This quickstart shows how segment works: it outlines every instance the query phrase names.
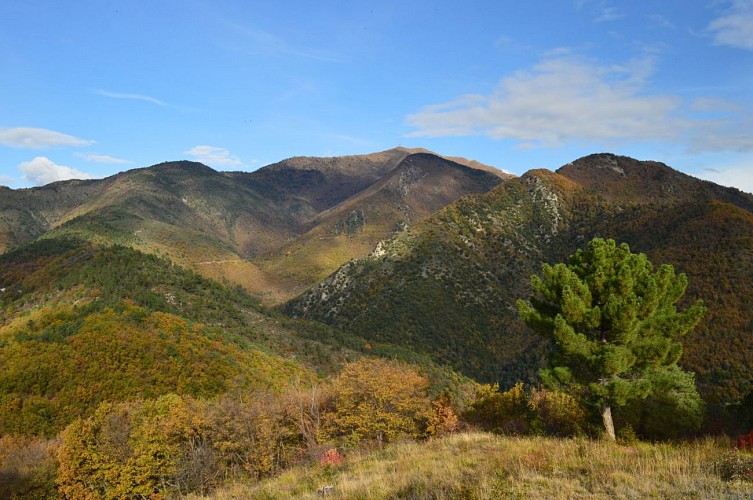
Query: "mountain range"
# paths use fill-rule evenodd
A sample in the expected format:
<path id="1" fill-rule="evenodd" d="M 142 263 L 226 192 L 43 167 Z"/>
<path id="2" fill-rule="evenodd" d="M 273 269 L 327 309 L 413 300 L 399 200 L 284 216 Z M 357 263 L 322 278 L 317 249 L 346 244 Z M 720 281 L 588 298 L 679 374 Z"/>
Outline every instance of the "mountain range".
<path id="1" fill-rule="evenodd" d="M 101 180 L 64 181 L 33 189 L 0 189 L 0 344 L 0 413 L 6 432 L 53 433 L 77 416 L 88 414 L 103 398 L 115 400 L 173 392 L 202 396 L 251 387 L 273 388 L 336 371 L 341 361 L 368 354 L 413 360 L 432 373 L 436 388 L 462 385 L 469 377 L 510 387 L 518 381 L 534 382 L 549 347 L 521 323 L 513 303 L 531 294 L 530 278 L 544 262 L 558 263 L 596 236 L 613 238 L 647 254 L 655 264 L 668 263 L 689 276 L 687 303 L 702 298 L 709 310 L 697 329 L 684 339 L 683 367 L 695 371 L 698 385 L 707 402 L 733 403 L 753 390 L 753 195 L 692 178 L 660 163 L 606 154 L 587 155 L 554 171 L 534 169 L 520 177 L 464 158 L 443 157 L 427 151 L 397 148 L 379 153 L 335 158 L 296 157 L 250 172 L 219 172 L 196 162 L 169 162 L 121 173 Z"/>
<path id="2" fill-rule="evenodd" d="M 169 162 L 125 172 L 100 180 L 58 182 L 38 188 L 0 191 L 0 252 L 38 238 L 68 234 L 94 241 L 116 242 L 150 253 L 165 256 L 210 278 L 237 283 L 271 303 L 288 298 L 323 278 L 347 260 L 367 254 L 379 240 L 420 221 L 447 204 L 469 194 L 487 191 L 511 175 L 461 158 L 447 159 L 428 152 L 398 148 L 376 154 L 331 158 L 296 157 L 250 172 L 218 172 L 197 162 Z"/>
<path id="3" fill-rule="evenodd" d="M 284 306 L 290 315 L 321 321 L 374 340 L 401 343 L 480 380 L 497 381 L 508 388 L 518 380 L 534 382 L 549 347 L 519 320 L 514 301 L 532 294 L 530 276 L 540 271 L 541 263 L 561 262 L 595 236 L 606 237 L 630 244 L 632 250 L 646 253 L 654 264 L 669 263 L 689 277 L 687 304 L 700 297 L 709 311 L 695 331 L 684 339 L 683 366 L 695 372 L 702 395 L 716 400 L 735 401 L 753 389 L 753 294 L 750 287 L 753 276 L 753 196 L 687 176 L 661 163 L 639 161 L 609 154 L 598 154 L 581 158 L 554 171 L 534 170 L 482 194 L 458 200 L 425 221 L 379 244 L 369 256 L 344 264 L 336 273 Z"/>

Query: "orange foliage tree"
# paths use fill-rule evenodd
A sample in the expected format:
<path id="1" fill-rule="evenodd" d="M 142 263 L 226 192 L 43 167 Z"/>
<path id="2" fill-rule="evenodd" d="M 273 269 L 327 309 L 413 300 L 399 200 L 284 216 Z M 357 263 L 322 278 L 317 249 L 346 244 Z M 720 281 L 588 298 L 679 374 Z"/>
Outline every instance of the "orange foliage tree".
<path id="1" fill-rule="evenodd" d="M 431 406 L 427 391 L 429 386 L 427 379 L 405 366 L 392 362 L 376 359 L 363 359 L 346 364 L 341 373 L 332 383 L 332 399 L 323 416 L 322 433 L 326 439 L 344 438 L 347 443 L 354 444 L 364 441 L 376 441 L 379 445 L 403 437 L 417 438 L 425 434 L 427 422 L 431 414 Z"/>

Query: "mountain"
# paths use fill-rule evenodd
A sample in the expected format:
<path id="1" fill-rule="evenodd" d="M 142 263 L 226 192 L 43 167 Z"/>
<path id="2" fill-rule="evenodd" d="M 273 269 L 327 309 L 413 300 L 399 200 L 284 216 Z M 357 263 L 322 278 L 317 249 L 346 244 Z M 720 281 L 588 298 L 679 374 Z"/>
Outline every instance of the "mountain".
<path id="1" fill-rule="evenodd" d="M 400 148 L 374 154 L 333 158 L 292 158 L 250 173 L 218 172 L 200 163 L 184 161 L 166 163 L 128 171 L 100 180 L 58 182 L 39 188 L 0 191 L 0 251 L 8 250 L 39 237 L 73 236 L 101 243 L 118 243 L 152 254 L 162 255 L 205 276 L 242 285 L 268 302 L 277 302 L 309 286 L 351 258 L 366 255 L 376 241 L 394 233 L 405 219 L 415 222 L 464 195 L 488 190 L 508 176 L 487 166 L 462 166 L 430 153 L 415 154 Z M 423 192 L 402 205 L 413 211 L 408 218 L 393 206 L 378 205 L 403 203 L 396 198 L 373 196 L 388 180 L 409 168 L 405 162 L 418 162 L 425 171 L 453 171 L 447 175 L 421 175 Z M 311 259 L 327 263 L 303 272 L 286 270 L 297 245 L 313 252 L 301 265 L 307 270 Z M 368 237 L 342 229 L 350 217 L 369 216 L 358 223 Z M 264 255 L 262 269 L 255 261 Z M 367 208 L 358 205 L 370 197 Z"/>
<path id="2" fill-rule="evenodd" d="M 463 198 L 424 221 L 379 244 L 369 256 L 344 264 L 334 274 L 285 306 L 284 311 L 293 316 L 318 320 L 374 340 L 406 345 L 471 376 L 509 386 L 518 380 L 533 381 L 549 346 L 519 321 L 514 300 L 531 295 L 530 276 L 540 271 L 541 262 L 558 263 L 597 235 L 629 243 L 633 251 L 645 252 L 655 264 L 668 263 L 689 276 L 687 302 L 702 298 L 710 310 L 697 328 L 683 340 L 685 350 L 682 365 L 696 372 L 701 393 L 708 398 L 732 402 L 753 390 L 753 196 L 684 175 L 663 164 L 606 154 L 586 156 L 553 172 L 535 169 L 486 193 Z"/>
<path id="3" fill-rule="evenodd" d="M 255 261 L 260 268 L 269 273 L 296 281 L 304 287 L 325 278 L 345 262 L 368 254 L 378 242 L 428 217 L 446 205 L 466 195 L 485 192 L 511 176 L 467 166 L 426 153 L 414 153 L 408 155 L 380 179 L 354 195 L 318 214 L 312 221 L 313 228 L 291 242 Z"/>
<path id="4" fill-rule="evenodd" d="M 151 398 L 170 392 L 208 397 L 239 389 L 279 390 L 296 380 L 315 380 L 314 363 L 302 364 L 256 343 L 272 321 L 261 318 L 252 299 L 158 258 L 114 244 L 106 247 L 70 239 L 58 238 L 38 241 L 0 256 L 0 398 L 0 434 L 53 434 L 79 416 L 89 414 L 101 401 L 123 401 L 140 397 Z"/>
<path id="5" fill-rule="evenodd" d="M 389 357 L 410 361 L 431 379 L 437 390 L 466 383 L 466 379 L 406 349 L 382 343 L 368 343 L 364 339 L 320 325 L 272 315 L 239 288 L 230 288 L 202 277 L 167 260 L 119 245 L 101 245 L 65 237 L 37 240 L 0 256 L 0 435 L 53 435 L 79 416 L 89 416 L 100 403 L 154 398 L 169 393 L 205 398 L 236 392 L 280 392 L 294 385 L 307 386 L 338 370 L 344 362 L 366 355 Z"/>

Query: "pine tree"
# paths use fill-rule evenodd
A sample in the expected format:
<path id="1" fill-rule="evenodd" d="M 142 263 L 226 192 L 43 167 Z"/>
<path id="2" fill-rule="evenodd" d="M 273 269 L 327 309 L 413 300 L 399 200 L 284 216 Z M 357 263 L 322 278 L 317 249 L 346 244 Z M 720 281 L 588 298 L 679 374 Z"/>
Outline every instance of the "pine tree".
<path id="1" fill-rule="evenodd" d="M 586 402 L 599 408 L 607 436 L 614 441 L 615 436 L 611 410 L 638 398 L 645 398 L 658 389 L 652 382 L 658 373 L 668 376 L 681 372 L 676 365 L 682 354 L 682 346 L 677 339 L 695 327 L 706 310 L 700 301 L 680 312 L 676 306 L 686 290 L 688 280 L 684 274 L 676 274 L 672 266 L 663 264 L 656 270 L 644 254 L 632 254 L 627 244 L 596 238 L 584 249 L 569 257 L 567 264 L 542 265 L 542 276 L 532 276 L 534 292 L 529 303 L 519 300 L 517 304 L 522 319 L 537 332 L 551 339 L 554 346 L 549 362 L 551 366 L 540 373 L 544 384 L 553 388 L 567 388 L 580 394 Z"/>

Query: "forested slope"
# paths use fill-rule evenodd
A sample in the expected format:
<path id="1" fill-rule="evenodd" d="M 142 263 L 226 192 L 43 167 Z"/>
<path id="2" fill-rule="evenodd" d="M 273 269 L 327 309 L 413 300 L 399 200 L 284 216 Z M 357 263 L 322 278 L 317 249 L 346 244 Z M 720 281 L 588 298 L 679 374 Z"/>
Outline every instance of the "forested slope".
<path id="1" fill-rule="evenodd" d="M 734 402 L 753 389 L 753 301 L 751 267 L 753 260 L 753 196 L 683 175 L 662 164 L 609 155 L 594 155 L 576 161 L 555 173 L 544 170 L 531 171 L 487 193 L 459 200 L 421 224 L 381 244 L 369 257 L 346 264 L 332 276 L 286 306 L 286 311 L 293 316 L 317 319 L 369 338 L 399 343 L 430 355 L 436 360 L 449 363 L 470 376 L 511 386 L 518 380 L 534 381 L 547 346 L 520 322 L 513 302 L 530 295 L 530 275 L 539 271 L 541 262 L 558 263 L 597 235 L 627 242 L 634 251 L 645 252 L 655 264 L 668 263 L 689 276 L 688 301 L 703 298 L 709 311 L 699 327 L 683 340 L 686 354 L 681 364 L 697 373 L 701 391 L 705 396 Z"/>

